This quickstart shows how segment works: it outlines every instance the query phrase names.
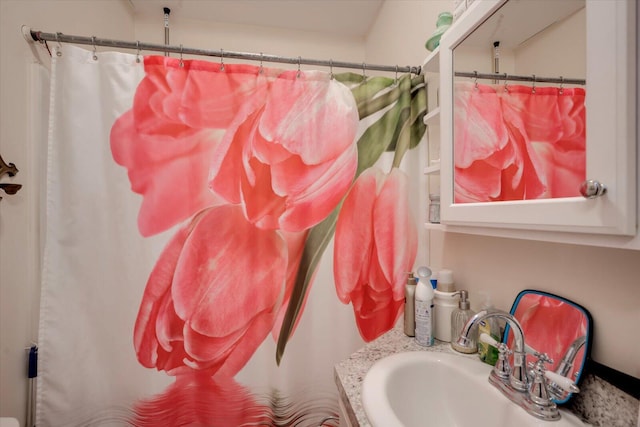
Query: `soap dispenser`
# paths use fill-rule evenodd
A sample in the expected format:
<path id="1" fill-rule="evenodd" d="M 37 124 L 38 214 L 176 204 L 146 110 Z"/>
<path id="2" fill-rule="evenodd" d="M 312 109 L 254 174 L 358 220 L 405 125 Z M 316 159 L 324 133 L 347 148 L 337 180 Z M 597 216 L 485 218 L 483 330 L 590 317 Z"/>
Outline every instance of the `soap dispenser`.
<path id="1" fill-rule="evenodd" d="M 475 353 L 477 350 L 476 341 L 477 337 L 469 337 L 471 340 L 471 347 L 469 348 L 461 347 L 456 345 L 457 337 L 459 337 L 460 333 L 469 319 L 475 315 L 475 312 L 470 309 L 470 303 L 468 297 L 468 292 L 464 290 L 459 291 L 460 299 L 458 306 L 451 314 L 451 344 L 454 350 L 466 353 Z"/>

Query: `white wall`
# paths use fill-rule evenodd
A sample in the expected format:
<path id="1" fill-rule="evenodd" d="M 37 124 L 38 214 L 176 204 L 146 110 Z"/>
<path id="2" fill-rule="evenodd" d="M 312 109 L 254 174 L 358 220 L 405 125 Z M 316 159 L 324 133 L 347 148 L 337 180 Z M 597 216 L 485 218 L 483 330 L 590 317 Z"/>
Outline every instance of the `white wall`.
<path id="1" fill-rule="evenodd" d="M 640 251 L 560 244 L 430 231 L 426 233 L 430 264 L 434 269 L 449 268 L 454 271 L 457 289 L 469 289 L 473 306 L 481 304 L 479 292 L 490 292 L 495 306 L 508 310 L 519 291 L 530 288 L 551 292 L 575 301 L 589 310 L 594 318 L 594 336 L 592 356 L 596 361 L 636 377 L 640 377 L 640 343 L 638 332 L 640 324 Z M 430 53 L 423 48 L 424 42 L 435 28 L 435 17 L 438 12 L 451 9 L 452 2 L 390 0 L 386 2 L 367 41 L 367 60 L 407 63 L 421 62 Z"/>
<path id="2" fill-rule="evenodd" d="M 322 33 L 288 30 L 257 26 L 242 25 L 182 19 L 178 11 L 172 11 L 170 18 L 170 44 L 213 50 L 220 50 L 270 54 L 295 58 L 299 56 L 316 59 L 330 59 L 355 62 L 364 61 L 363 41 L 357 38 L 338 37 Z M 161 8 L 156 16 L 135 16 L 135 39 L 164 44 L 164 31 Z M 279 68 L 294 68 L 298 65 L 264 63 L 264 65 Z M 301 69 L 319 69 L 315 67 L 302 65 Z M 342 72 L 346 70 L 336 68 L 334 72 Z M 243 62 L 228 59 L 224 62 Z M 218 58 L 210 58 L 211 61 L 218 61 Z"/>

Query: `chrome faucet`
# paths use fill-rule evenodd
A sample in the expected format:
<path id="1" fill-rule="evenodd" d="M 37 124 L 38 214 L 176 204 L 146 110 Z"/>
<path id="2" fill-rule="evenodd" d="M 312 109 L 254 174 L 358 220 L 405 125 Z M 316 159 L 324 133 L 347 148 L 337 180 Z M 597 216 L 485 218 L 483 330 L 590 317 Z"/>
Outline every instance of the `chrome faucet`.
<path id="1" fill-rule="evenodd" d="M 520 393 L 526 393 L 528 389 L 528 382 L 526 362 L 525 343 L 524 334 L 521 326 L 515 317 L 509 313 L 501 310 L 491 309 L 478 311 L 465 325 L 456 341 L 452 341 L 451 345 L 454 350 L 465 353 L 475 352 L 475 340 L 474 333 L 477 334 L 477 326 L 480 322 L 489 318 L 494 317 L 504 320 L 510 327 L 514 334 L 513 366 L 509 366 L 505 367 L 503 363 L 495 364 L 500 366 L 494 368 L 490 376 L 489 381 L 498 388 L 513 401 L 519 404 L 521 400 Z M 507 381 L 504 380 L 508 377 Z"/>
<path id="2" fill-rule="evenodd" d="M 505 343 L 499 343 L 487 334 L 482 334 L 478 339 L 498 347 L 499 357 L 489 376 L 489 382 L 497 388 L 507 397 L 535 417 L 545 420 L 556 420 L 560 418 L 560 414 L 556 404 L 552 399 L 562 391 L 578 393 L 580 391 L 571 380 L 555 372 L 546 371 L 544 364 L 554 362 L 546 354 L 537 352 L 525 345 L 525 337 L 521 326 L 515 317 L 511 314 L 500 310 L 491 309 L 480 311 L 465 324 L 457 340 L 451 342 L 452 349 L 465 353 L 472 353 L 475 342 L 474 333 L 477 333 L 477 325 L 484 320 L 492 317 L 496 317 L 505 321 L 510 327 L 513 332 L 514 340 L 513 351 L 509 350 Z M 567 363 L 572 364 L 576 354 L 581 346 L 580 340 L 575 340 L 566 353 Z M 526 359 L 527 352 L 535 355 L 539 359 L 535 364 L 531 364 L 531 372 L 527 372 Z M 509 365 L 508 358 L 509 353 L 513 353 L 513 366 Z"/>

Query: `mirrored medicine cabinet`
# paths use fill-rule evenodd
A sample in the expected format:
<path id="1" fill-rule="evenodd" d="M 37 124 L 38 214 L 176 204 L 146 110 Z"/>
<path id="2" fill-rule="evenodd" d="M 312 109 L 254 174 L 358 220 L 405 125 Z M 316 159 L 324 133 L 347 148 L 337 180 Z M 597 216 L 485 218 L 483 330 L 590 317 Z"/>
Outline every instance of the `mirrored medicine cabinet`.
<path id="1" fill-rule="evenodd" d="M 569 0 L 550 2 L 542 8 L 536 0 L 485 0 L 474 2 L 443 36 L 440 43 L 440 89 L 441 222 L 447 226 L 469 226 L 486 228 L 628 236 L 636 235 L 637 162 L 636 157 L 636 1 Z M 545 121 L 548 115 L 563 116 L 560 122 Z"/>

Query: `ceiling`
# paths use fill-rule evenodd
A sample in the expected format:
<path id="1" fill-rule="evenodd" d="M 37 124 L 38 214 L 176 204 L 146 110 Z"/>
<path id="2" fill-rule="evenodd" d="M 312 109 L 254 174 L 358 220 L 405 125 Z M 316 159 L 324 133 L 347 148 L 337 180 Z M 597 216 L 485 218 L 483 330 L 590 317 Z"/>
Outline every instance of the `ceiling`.
<path id="1" fill-rule="evenodd" d="M 157 15 L 160 20 L 163 16 L 163 6 L 171 9 L 170 17 L 228 23 L 272 27 L 286 29 L 329 33 L 334 35 L 365 38 L 374 23 L 384 0 L 128 0 L 137 16 L 152 16 Z"/>

